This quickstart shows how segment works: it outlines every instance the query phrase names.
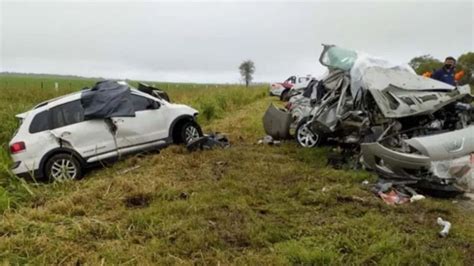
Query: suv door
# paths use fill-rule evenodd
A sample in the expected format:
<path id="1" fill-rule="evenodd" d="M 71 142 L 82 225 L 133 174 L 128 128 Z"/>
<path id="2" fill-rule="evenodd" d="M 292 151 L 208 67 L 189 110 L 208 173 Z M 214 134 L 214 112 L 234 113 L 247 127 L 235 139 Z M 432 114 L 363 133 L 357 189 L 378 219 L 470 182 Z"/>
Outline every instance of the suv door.
<path id="1" fill-rule="evenodd" d="M 116 133 L 117 145 L 121 153 L 126 153 L 141 149 L 166 143 L 166 139 L 169 134 L 168 121 L 163 109 L 163 107 L 158 101 L 136 94 L 132 94 L 131 97 L 134 107 L 136 116 L 134 117 L 112 118 L 117 128 Z"/>
<path id="2" fill-rule="evenodd" d="M 50 109 L 51 119 L 51 132 L 58 140 L 63 147 L 71 148 L 77 152 L 85 159 L 90 162 L 117 156 L 117 148 L 115 144 L 114 137 L 105 121 L 101 119 L 84 120 L 84 111 L 79 99 L 65 104 L 54 107 Z"/>

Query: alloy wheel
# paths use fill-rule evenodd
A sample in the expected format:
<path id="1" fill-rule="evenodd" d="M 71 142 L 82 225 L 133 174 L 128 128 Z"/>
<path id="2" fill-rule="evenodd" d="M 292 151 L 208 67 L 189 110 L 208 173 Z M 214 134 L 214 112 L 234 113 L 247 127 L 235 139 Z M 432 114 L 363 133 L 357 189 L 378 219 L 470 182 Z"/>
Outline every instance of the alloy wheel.
<path id="1" fill-rule="evenodd" d="M 297 133 L 297 139 L 299 144 L 304 147 L 312 147 L 316 146 L 319 140 L 319 135 L 316 134 L 311 131 L 307 126 L 308 125 L 302 125 L 299 129 Z"/>
<path id="2" fill-rule="evenodd" d="M 78 171 L 77 167 L 72 160 L 66 159 L 61 159 L 54 161 L 54 162 L 51 167 L 51 172 L 50 174 L 53 179 L 57 181 L 61 181 L 74 179 L 78 176 Z"/>
<path id="3" fill-rule="evenodd" d="M 199 138 L 200 137 L 199 130 L 195 127 L 191 125 L 185 129 L 185 133 L 186 143 L 188 143 L 195 139 Z"/>

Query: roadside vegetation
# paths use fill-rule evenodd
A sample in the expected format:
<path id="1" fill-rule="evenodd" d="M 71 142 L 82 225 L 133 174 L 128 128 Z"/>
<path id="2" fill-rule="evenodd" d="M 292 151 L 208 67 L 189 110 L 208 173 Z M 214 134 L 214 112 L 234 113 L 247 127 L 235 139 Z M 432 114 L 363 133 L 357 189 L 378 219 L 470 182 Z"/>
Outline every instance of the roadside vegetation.
<path id="1" fill-rule="evenodd" d="M 170 94 L 172 101 L 191 105 L 200 111 L 200 120 L 205 132 L 219 131 L 229 135 L 231 148 L 190 153 L 180 146 L 169 147 L 160 153 L 134 156 L 116 164 L 92 171 L 83 180 L 59 183 L 37 183 L 16 178 L 8 172 L 7 142 L 16 127 L 15 114 L 25 111 L 41 101 L 94 84 L 94 80 L 70 79 L 71 87 L 54 89 L 54 85 L 42 89 L 32 85 L 21 88 L 21 84 L 38 84 L 35 78 L 17 77 L 17 87 L 2 88 L 3 82 L 14 78 L 0 77 L 0 142 L 2 146 L 0 160 L 0 210 L 3 214 L 0 226 L 0 260 L 13 264 L 125 264 L 140 265 L 163 264 L 312 265 L 325 264 L 346 265 L 351 264 L 474 265 L 474 211 L 461 200 L 428 199 L 410 204 L 392 207 L 373 195 L 369 188 L 361 184 L 364 180 L 375 181 L 377 177 L 365 171 L 337 170 L 327 167 L 325 155 L 330 148 L 302 149 L 290 141 L 278 146 L 256 145 L 257 140 L 263 136 L 262 115 L 273 99 L 267 97 L 267 86 L 250 87 L 223 85 L 170 84 L 154 83 Z M 454 226 L 446 239 L 438 238 L 437 216 L 450 221 Z"/>

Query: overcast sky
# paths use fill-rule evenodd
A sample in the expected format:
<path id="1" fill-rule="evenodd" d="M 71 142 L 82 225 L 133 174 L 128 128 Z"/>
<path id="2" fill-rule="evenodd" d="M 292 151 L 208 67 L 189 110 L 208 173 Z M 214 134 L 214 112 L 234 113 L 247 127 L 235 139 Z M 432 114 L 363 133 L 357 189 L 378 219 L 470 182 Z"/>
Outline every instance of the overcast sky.
<path id="1" fill-rule="evenodd" d="M 385 1 L 265 2 L 193 2 L 55 1 L 0 1 L 0 41 L 0 71 L 70 74 L 97 77 L 186 82 L 236 82 L 240 80 L 238 66 L 244 59 L 252 59 L 256 66 L 255 81 L 271 81 L 282 80 L 291 75 L 321 74 L 323 70 L 318 61 L 322 43 L 329 43 L 362 51 L 398 62 L 406 62 L 416 55 L 429 54 L 441 59 L 449 55 L 456 57 L 468 51 L 474 51 L 474 1 Z"/>

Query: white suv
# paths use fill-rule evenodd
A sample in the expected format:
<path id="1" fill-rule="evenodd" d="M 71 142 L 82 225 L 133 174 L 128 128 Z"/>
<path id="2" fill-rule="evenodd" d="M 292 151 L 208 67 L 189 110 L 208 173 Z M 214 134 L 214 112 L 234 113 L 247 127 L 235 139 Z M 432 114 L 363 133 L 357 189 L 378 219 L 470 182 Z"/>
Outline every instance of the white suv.
<path id="1" fill-rule="evenodd" d="M 47 178 L 56 180 L 81 178 L 87 167 L 105 160 L 115 160 L 126 154 L 158 149 L 173 143 L 185 143 L 202 135 L 201 129 L 195 120 L 198 111 L 185 105 L 173 104 L 132 88 L 128 93 L 129 98 L 133 104 L 134 117 L 123 117 L 99 119 L 86 119 L 84 113 L 84 108 L 81 102 L 82 92 L 77 92 L 42 103 L 27 112 L 17 115 L 21 121 L 21 125 L 10 143 L 10 150 L 13 161 L 12 172 L 19 176 L 31 176 L 36 179 L 41 178 Z"/>

